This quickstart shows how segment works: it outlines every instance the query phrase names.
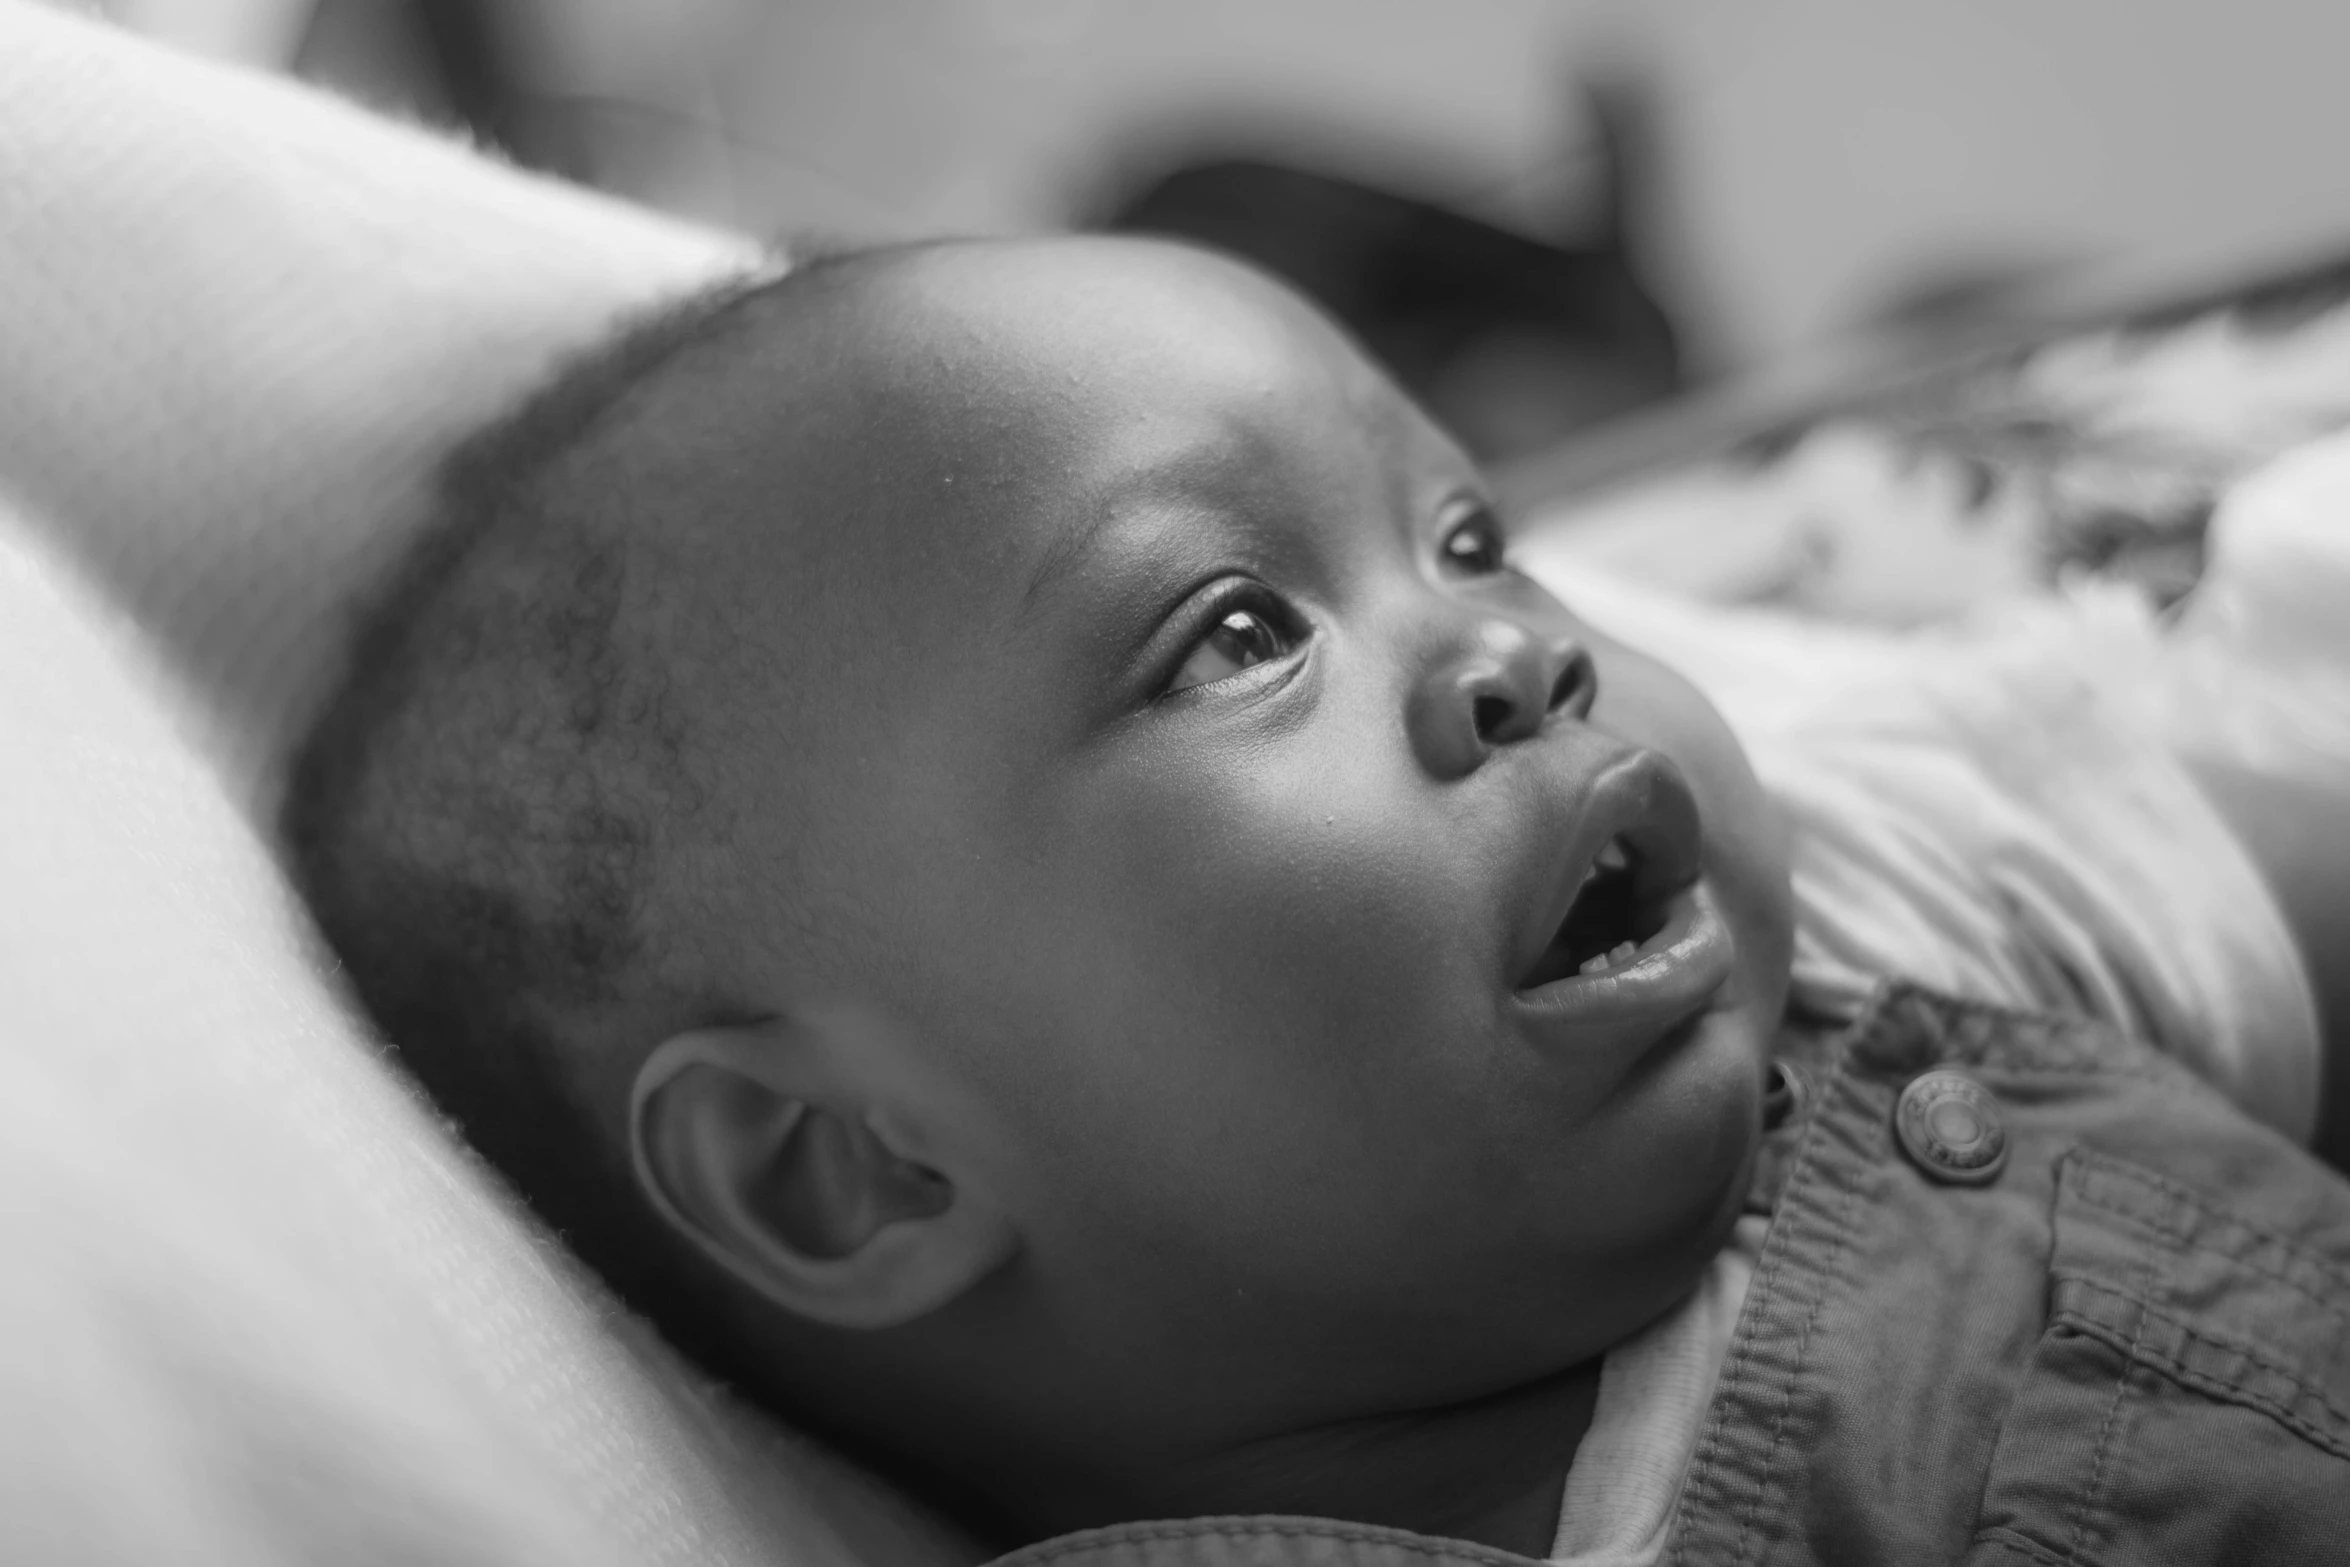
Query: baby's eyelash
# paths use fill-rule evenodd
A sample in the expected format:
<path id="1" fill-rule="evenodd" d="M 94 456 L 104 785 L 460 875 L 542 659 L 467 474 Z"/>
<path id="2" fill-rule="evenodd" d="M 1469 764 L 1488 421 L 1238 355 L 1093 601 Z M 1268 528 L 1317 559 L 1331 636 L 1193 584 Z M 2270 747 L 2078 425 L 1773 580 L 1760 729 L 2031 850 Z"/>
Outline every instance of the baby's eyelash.
<path id="1" fill-rule="evenodd" d="M 1490 506 L 1476 497 L 1462 497 L 1448 504 L 1440 516 L 1439 557 L 1449 568 L 1475 575 L 1488 575 L 1510 570 L 1506 532 Z"/>
<path id="2" fill-rule="evenodd" d="M 1242 582 L 1211 600 L 1183 650 L 1183 657 L 1164 684 L 1161 694 L 1171 696 L 1214 685 L 1293 655 L 1310 633 L 1306 624 L 1291 606 L 1262 584 Z"/>

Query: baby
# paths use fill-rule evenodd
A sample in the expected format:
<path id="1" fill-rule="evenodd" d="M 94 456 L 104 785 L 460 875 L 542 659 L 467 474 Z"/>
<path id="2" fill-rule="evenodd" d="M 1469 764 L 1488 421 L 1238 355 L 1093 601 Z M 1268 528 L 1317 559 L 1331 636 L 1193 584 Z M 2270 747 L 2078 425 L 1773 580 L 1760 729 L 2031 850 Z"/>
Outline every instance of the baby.
<path id="1" fill-rule="evenodd" d="M 374 615 L 297 768 L 286 819 L 299 878 L 365 1004 L 466 1133 L 624 1296 L 743 1388 L 871 1453 L 1011 1541 L 1150 1518 L 1223 1520 L 1105 1537 L 1166 1563 L 1233 1533 L 1362 1549 L 1400 1529 L 1560 1560 L 2066 1559 L 2268 1559 L 2350 1535 L 2350 1187 L 2116 1029 L 1888 989 L 1861 1014 L 1789 992 L 1798 941 L 1782 814 L 1715 710 L 1674 671 L 1594 630 L 1513 566 L 1478 476 L 1456 448 L 1312 310 L 1254 274 L 1198 253 L 1128 240 L 911 246 L 832 259 L 686 303 L 580 363 L 452 465 L 443 524 Z M 2166 982 L 2095 954 L 2048 969 L 2082 1005 Z M 2275 1010 L 2307 1032 L 2308 1000 L 2288 949 Z"/>

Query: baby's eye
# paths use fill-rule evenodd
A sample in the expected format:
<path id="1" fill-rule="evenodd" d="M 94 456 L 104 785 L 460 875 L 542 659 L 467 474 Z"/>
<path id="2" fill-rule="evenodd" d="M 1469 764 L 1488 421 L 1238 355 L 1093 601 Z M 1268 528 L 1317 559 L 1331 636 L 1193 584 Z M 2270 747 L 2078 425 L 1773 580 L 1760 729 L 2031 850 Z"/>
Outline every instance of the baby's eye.
<path id="1" fill-rule="evenodd" d="M 1507 569 L 1506 545 L 1500 525 L 1488 507 L 1477 501 L 1460 501 L 1447 511 L 1447 527 L 1440 544 L 1440 554 L 1447 567 L 1469 574 L 1490 575 Z"/>
<path id="2" fill-rule="evenodd" d="M 1279 624 L 1271 613 L 1252 608 L 1236 606 L 1228 608 L 1193 648 L 1169 684 L 1170 693 L 1210 684 L 1285 655 L 1295 647 L 1295 638 Z"/>

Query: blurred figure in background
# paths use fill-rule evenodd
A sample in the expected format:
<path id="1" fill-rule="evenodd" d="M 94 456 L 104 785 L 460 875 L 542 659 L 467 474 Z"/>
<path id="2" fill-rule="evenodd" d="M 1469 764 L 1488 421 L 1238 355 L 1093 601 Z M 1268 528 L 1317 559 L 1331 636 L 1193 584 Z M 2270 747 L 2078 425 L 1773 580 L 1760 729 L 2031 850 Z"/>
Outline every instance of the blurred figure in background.
<path id="1" fill-rule="evenodd" d="M 1285 278 L 1340 320 L 1482 460 L 1540 452 L 1576 430 L 1681 389 L 1680 339 L 1629 242 L 1647 203 L 1650 103 L 1624 83 L 1582 88 L 1560 22 L 1577 8 L 1498 0 L 1465 7 L 1392 7 L 1345 18 L 1319 4 L 1231 10 L 1044 0 L 445 0 L 117 0 L 125 19 L 218 51 L 280 64 L 376 104 L 458 127 L 523 164 L 687 215 L 758 231 L 886 237 L 919 232 L 1088 227 L 1164 233 L 1222 248 Z M 1505 91 L 1493 61 L 1513 54 L 1523 69 Z M 1106 85 L 1149 83 L 1120 102 Z M 1430 39 L 1449 39 L 1451 58 L 1431 57 Z"/>
<path id="2" fill-rule="evenodd" d="M 1683 385 L 1675 328 L 1639 271 L 1631 228 L 1649 163 L 1643 144 L 1645 102 L 1627 85 L 1609 84 L 1588 95 L 1600 146 L 1598 186 L 1583 242 L 1572 246 L 1519 234 L 1425 198 L 1261 156 L 1209 157 L 1184 163 L 1111 204 L 1100 226 L 1191 239 L 1245 258 L 1291 283 L 1342 322 L 1390 372 L 1483 462 L 1533 455 L 1581 428 L 1671 395 Z"/>
<path id="3" fill-rule="evenodd" d="M 1780 365 L 1890 316 L 1937 330 L 1962 313 L 2028 311 L 2054 269 L 2128 264 L 2163 276 L 2225 278 L 2336 250 L 2348 229 L 2334 149 L 2350 134 L 2337 64 L 2350 49 L 2350 9 L 2290 0 L 2084 0 L 2056 9 L 2022 0 L 1784 0 L 1734 6 L 1714 0 L 638 0 L 59 0 L 101 8 L 160 37 L 352 89 L 364 101 L 467 127 L 520 159 L 663 208 L 742 228 L 871 237 L 1044 231 L 1102 217 L 1190 160 L 1265 162 L 1427 204 L 1566 251 L 1601 248 L 1596 148 L 1607 138 L 1567 83 L 1629 53 L 1664 134 L 1636 177 L 1641 291 L 1668 306 L 1687 378 Z"/>

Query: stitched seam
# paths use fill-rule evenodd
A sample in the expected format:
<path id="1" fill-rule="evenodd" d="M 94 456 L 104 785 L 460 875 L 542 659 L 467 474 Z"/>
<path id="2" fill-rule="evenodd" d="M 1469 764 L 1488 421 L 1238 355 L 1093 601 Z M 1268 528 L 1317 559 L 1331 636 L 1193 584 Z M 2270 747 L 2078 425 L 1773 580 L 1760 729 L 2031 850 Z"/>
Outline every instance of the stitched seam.
<path id="1" fill-rule="evenodd" d="M 2080 1194 L 2082 1205 L 2099 1208 L 2149 1237 L 2171 1241 L 2181 1248 L 2237 1266 L 2289 1290 L 2337 1324 L 2349 1325 L 2342 1311 L 2333 1302 L 2282 1271 L 2247 1256 L 2210 1245 L 2126 1209 Z M 2234 1223 L 2258 1236 L 2262 1234 L 2255 1227 L 2214 1214 L 2223 1223 Z M 2294 1249 L 2290 1243 L 2262 1237 L 2290 1253 Z M 2350 1280 L 2345 1280 L 2340 1287 L 2345 1295 L 2350 1295 Z"/>
<path id="2" fill-rule="evenodd" d="M 1681 1492 L 1683 1499 L 1699 1495 L 1715 1464 L 1715 1460 L 1722 1443 L 1718 1432 L 1709 1421 L 1709 1428 Z M 1725 1403 L 1744 1388 L 1752 1358 L 1752 1336 L 1740 1342 L 1730 1363 L 1725 1368 L 1716 1402 Z M 1762 1298 L 1784 1272 L 1784 1251 L 1772 1255 L 1749 1287 L 1751 1298 Z M 1672 1545 L 1665 1567 L 1677 1567 L 1685 1555 L 1686 1536 L 1667 1521 Z M 1792 1183 L 1795 1174 L 1789 1174 L 1788 1184 Z"/>
<path id="3" fill-rule="evenodd" d="M 2165 1088 L 2177 1087 L 2175 1077 L 2167 1070 L 2094 1061 L 2080 1062 L 2035 1062 L 2025 1064 L 2010 1062 L 1992 1062 L 1984 1066 L 1985 1076 L 1995 1072 L 2004 1078 L 2025 1078 L 2071 1076 L 2100 1076 L 2122 1081 L 2137 1081 Z"/>
<path id="4" fill-rule="evenodd" d="M 1746 1561 L 1746 1543 L 1765 1494 L 1792 1415 L 1796 1386 L 1808 1362 L 1808 1347 L 1829 1294 L 1828 1283 L 1850 1244 L 1850 1213 L 1858 1193 L 1858 1181 L 1845 1178 L 1832 1220 L 1833 1238 L 1829 1252 L 1816 1270 L 1818 1285 L 1798 1338 L 1793 1364 L 1783 1384 L 1780 1405 L 1753 1493 L 1741 1510 L 1739 1528 L 1733 1545 L 1732 1562 Z M 1874 1169 L 1888 1153 L 1890 1118 L 1879 1114 L 1871 1118 L 1874 1132 L 1867 1165 Z"/>
<path id="5" fill-rule="evenodd" d="M 1801 1135 L 1801 1155 L 1780 1184 L 1782 1192 L 1796 1184 L 1816 1157 L 1815 1130 L 1848 1077 L 1851 1045 L 1883 1021 L 1893 990 L 1881 987 L 1839 1037 L 1839 1043 L 1828 1052 L 1826 1078 Z M 1669 1551 L 1663 1567 L 1676 1567 L 1687 1557 L 1687 1534 L 1677 1527 L 1683 1506 L 1701 1494 L 1723 1446 L 1718 1421 L 1710 1422 L 1668 1522 Z M 1743 1389 L 1750 1376 L 1754 1339 L 1750 1335 L 1739 1342 L 1723 1373 L 1714 1404 L 1722 1406 Z M 1766 1260 L 1749 1287 L 1749 1301 L 1767 1298 L 1785 1271 L 1788 1246 L 1772 1252 L 1766 1244 Z"/>
<path id="6" fill-rule="evenodd" d="M 1968 1019 L 2022 1025 L 2038 1032 L 2050 1032 L 2052 1023 L 2067 1031 L 2076 1024 L 2094 1029 L 2104 1026 L 2094 1019 L 2046 1012 L 1978 998 L 1949 994 L 1905 980 L 1890 981 L 1890 992 L 1894 997 L 1921 1004 L 1920 1009 L 1930 1015 L 1954 1015 Z"/>
<path id="7" fill-rule="evenodd" d="M 1801 1179 L 1808 1165 L 1819 1162 L 1819 1144 L 1813 1138 L 1841 1087 L 1852 1074 L 1852 1044 L 1883 1023 L 1893 989 L 1880 989 L 1842 1033 L 1842 1042 L 1828 1057 L 1828 1076 L 1802 1132 L 1801 1154 L 1778 1188 L 1784 1191 Z M 1703 1491 L 1723 1447 L 1719 1421 L 1708 1421 L 1706 1432 L 1666 1526 L 1672 1547 L 1663 1567 L 1676 1567 L 1687 1555 L 1687 1534 L 1677 1527 L 1681 1508 Z M 1752 1381 L 1754 1336 L 1747 1334 L 1723 1371 L 1723 1385 L 1715 1396 L 1715 1405 L 1726 1405 Z M 1765 1244 L 1765 1261 L 1746 1291 L 1748 1302 L 1768 1298 L 1785 1272 L 1790 1244 L 1773 1251 Z M 1744 1548 L 1747 1527 L 1741 1519 L 1738 1548 Z M 1758 1500 L 1771 1469 L 1765 1460 L 1765 1480 L 1758 1480 Z"/>
<path id="8" fill-rule="evenodd" d="M 2005 1024 L 2034 1034 L 2042 1044 L 2049 1037 L 2062 1037 L 2080 1031 L 2112 1033 L 2095 1019 L 2032 1010 L 1984 1000 L 1950 995 L 1898 980 L 1893 987 L 1895 995 L 1911 1002 L 1913 1011 L 1921 1012 L 1936 1025 L 1955 1018 L 1976 1032 L 1985 1024 Z M 1968 1040 L 1971 1049 L 1978 1041 Z"/>
<path id="9" fill-rule="evenodd" d="M 2292 1384 L 2337 1421 L 2350 1428 L 2350 1415 L 2320 1386 L 2311 1384 L 2298 1370 L 2251 1345 L 2203 1329 L 2087 1279 L 2065 1275 L 2084 1289 L 2129 1303 L 2140 1311 L 2141 1328 L 2125 1349 L 2117 1333 L 2101 1324 L 2070 1311 L 2060 1314 L 2058 1321 L 2125 1353 L 2135 1362 L 2201 1390 L 2262 1409 L 2335 1452 L 2350 1458 L 2350 1444 L 2275 1398 L 2186 1365 L 2175 1357 L 2142 1345 L 2143 1323 L 2147 1318 L 2158 1319 L 2185 1337 L 2242 1357 Z"/>
<path id="10" fill-rule="evenodd" d="M 1731 1394 L 1742 1392 L 1750 1379 L 1754 1342 L 1751 1335 L 1739 1344 L 1735 1356 L 1724 1374 L 1721 1402 L 1726 1402 Z M 1766 1298 L 1786 1271 L 1786 1258 L 1791 1246 L 1773 1252 L 1750 1286 L 1750 1298 Z M 1706 1442 L 1683 1488 L 1683 1495 L 1697 1494 L 1710 1474 L 1722 1445 L 1718 1433 L 1708 1432 L 1715 1439 Z M 1671 1562 L 1678 1563 L 1684 1555 L 1684 1538 L 1676 1531 Z M 1803 1172 L 1800 1165 L 1787 1176 L 1781 1188 L 1793 1185 Z M 1841 1073 L 1840 1067 L 1830 1080 L 1831 1094 Z"/>
<path id="11" fill-rule="evenodd" d="M 2184 1086 L 2197 1083 L 2190 1072 L 2158 1054 L 2144 1041 L 2101 1020 L 2081 1015 L 2037 1011 L 1989 1001 L 1950 995 L 1904 980 L 1889 980 L 1882 989 L 1885 1015 L 1902 1009 L 1933 1033 L 1966 1036 L 1958 1041 L 1977 1064 L 2024 1074 L 2098 1074 Z M 2028 1046 L 1982 1048 L 1981 1031 L 1997 1023 L 2027 1033 L 2033 1042 Z M 2135 1058 L 2111 1059 L 2093 1045 L 2077 1043 L 2082 1037 L 2132 1047 Z M 2038 1052 L 2067 1041 L 2074 1061 L 2038 1060 Z"/>
<path id="12" fill-rule="evenodd" d="M 2122 1180 L 2153 1187 L 2178 1204 L 2194 1209 L 2218 1227 L 2239 1230 L 2291 1257 L 2326 1279 L 2345 1297 L 2350 1297 L 2350 1276 L 2343 1275 L 2288 1237 L 2211 1206 L 2190 1189 L 2122 1161 L 2084 1154 L 2079 1156 L 2080 1165 L 2108 1172 Z M 2242 1266 L 2296 1292 L 2337 1322 L 2345 1321 L 2342 1308 L 2284 1272 L 2254 1259 L 2204 1243 L 2177 1228 L 2073 1186 L 2075 1199 L 2129 1222 L 2144 1231 L 2173 1241 L 2180 1245 Z"/>
<path id="13" fill-rule="evenodd" d="M 1854 1036 L 1899 1014 L 1937 1039 L 1951 1038 L 1974 1063 L 2021 1075 L 2048 1074 L 2102 1075 L 2174 1085 L 2193 1078 L 2141 1041 L 2095 1018 L 2033 1010 L 1985 1000 L 1951 995 L 1897 978 L 1881 984 L 1876 1004 L 1854 1024 Z M 1982 1048 L 1982 1032 L 1993 1024 L 2029 1034 L 2033 1044 L 2019 1048 Z M 2077 1041 L 2082 1037 L 2139 1048 L 2120 1059 Z M 2052 1042 L 2069 1042 L 2072 1059 L 2051 1061 L 2040 1057 Z M 1938 1048 L 1938 1059 L 1960 1053 Z"/>
<path id="14" fill-rule="evenodd" d="M 1021 1567 L 1127 1543 L 1222 1537 L 1242 1539 L 1268 1535 L 1286 1538 L 1327 1538 L 1351 1543 L 1378 1545 L 1407 1552 L 1425 1562 L 1479 1562 L 1494 1567 L 1526 1567 L 1532 1559 L 1463 1542 L 1416 1541 L 1407 1532 L 1346 1524 L 1340 1520 L 1268 1518 L 1174 1520 L 1114 1526 L 1024 1548 L 995 1559 L 988 1567 Z"/>
<path id="15" fill-rule="evenodd" d="M 2116 1378 L 2113 1395 L 2100 1428 L 2089 1482 L 2074 1508 L 2071 1532 L 2063 1555 L 2066 1562 L 2078 1562 L 2086 1533 L 2089 1508 L 2099 1502 L 2105 1470 L 2120 1409 L 2127 1391 L 2129 1372 L 2126 1365 L 2121 1375 Z M 2142 1340 L 2149 1310 L 2140 1299 L 2137 1303 L 2139 1313 L 2126 1357 L 2130 1366 L 2138 1363 L 2137 1351 Z M 2155 1279 L 2155 1259 L 2149 1254 L 2142 1266 L 2141 1296 L 2151 1297 Z"/>
<path id="16" fill-rule="evenodd" d="M 2071 1567 L 2066 1558 L 2058 1555 L 2036 1541 L 2006 1525 L 1997 1525 L 1977 1532 L 1974 1541 L 1999 1544 L 2021 1552 L 2050 1567 Z"/>
<path id="17" fill-rule="evenodd" d="M 2255 1344 L 2200 1326 L 2189 1320 L 2145 1303 L 2093 1278 L 2067 1272 L 2057 1275 L 2087 1291 L 2137 1307 L 2143 1315 L 2176 1329 L 2183 1336 L 2239 1356 L 2297 1385 L 2330 1413 L 2350 1425 L 2350 1411 L 2335 1403 L 2324 1387 L 2313 1385 L 2293 1364 L 2276 1357 Z M 2118 1335 L 2091 1320 L 2069 1311 L 2059 1317 L 2110 1342 Z M 2173 1364 L 2172 1358 L 2149 1348 L 2149 1363 Z"/>

